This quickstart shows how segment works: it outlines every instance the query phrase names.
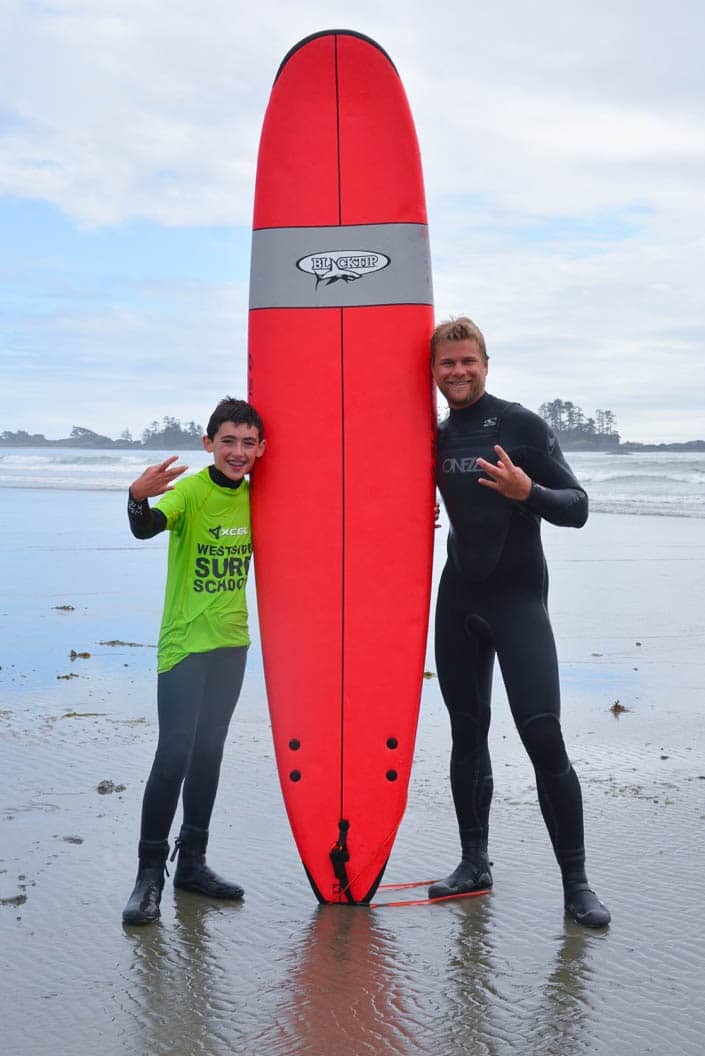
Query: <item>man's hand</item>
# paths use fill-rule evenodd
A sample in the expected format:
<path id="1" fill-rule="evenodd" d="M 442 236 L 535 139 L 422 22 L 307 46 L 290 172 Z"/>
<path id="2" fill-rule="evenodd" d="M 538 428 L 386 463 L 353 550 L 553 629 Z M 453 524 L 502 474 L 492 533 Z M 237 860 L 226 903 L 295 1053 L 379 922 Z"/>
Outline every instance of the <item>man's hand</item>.
<path id="1" fill-rule="evenodd" d="M 159 496 L 172 488 L 174 480 L 189 468 L 185 465 L 171 466 L 177 461 L 179 456 L 175 455 L 170 457 L 160 464 L 149 466 L 131 486 L 130 490 L 133 498 L 136 502 L 140 502 L 147 498 Z"/>
<path id="2" fill-rule="evenodd" d="M 479 478 L 479 484 L 492 489 L 509 499 L 519 501 L 525 501 L 531 492 L 532 481 L 520 467 L 514 465 L 509 456 L 500 445 L 496 445 L 494 449 L 498 456 L 498 463 L 494 465 L 479 457 L 477 463 L 490 479 Z"/>

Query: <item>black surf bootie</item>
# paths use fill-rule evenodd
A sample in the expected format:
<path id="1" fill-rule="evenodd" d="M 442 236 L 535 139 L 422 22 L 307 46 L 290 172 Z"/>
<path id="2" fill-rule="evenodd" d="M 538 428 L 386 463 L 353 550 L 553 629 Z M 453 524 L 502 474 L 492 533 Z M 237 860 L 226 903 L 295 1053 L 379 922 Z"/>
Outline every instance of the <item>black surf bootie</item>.
<path id="1" fill-rule="evenodd" d="M 491 871 L 491 864 L 486 851 L 479 851 L 471 858 L 464 857 L 454 872 L 444 879 L 435 882 L 428 888 L 428 895 L 429 899 L 435 899 L 490 889 L 493 883 Z"/>
<path id="2" fill-rule="evenodd" d="M 192 826 L 183 825 L 175 844 L 172 861 L 178 852 L 178 859 L 174 879 L 174 886 L 179 889 L 201 894 L 211 898 L 238 901 L 244 897 L 244 890 L 239 885 L 225 879 L 214 872 L 206 863 L 205 857 L 208 840 L 208 830 L 199 829 Z"/>
<path id="3" fill-rule="evenodd" d="M 139 864 L 135 885 L 122 914 L 123 923 L 130 925 L 144 925 L 156 921 L 160 916 L 160 904 L 169 849 L 168 841 L 141 841 L 138 848 Z"/>
<path id="4" fill-rule="evenodd" d="M 586 882 L 565 884 L 564 892 L 565 896 L 565 912 L 578 924 L 585 927 L 598 928 L 605 927 L 610 923 L 611 915 L 609 911 Z"/>

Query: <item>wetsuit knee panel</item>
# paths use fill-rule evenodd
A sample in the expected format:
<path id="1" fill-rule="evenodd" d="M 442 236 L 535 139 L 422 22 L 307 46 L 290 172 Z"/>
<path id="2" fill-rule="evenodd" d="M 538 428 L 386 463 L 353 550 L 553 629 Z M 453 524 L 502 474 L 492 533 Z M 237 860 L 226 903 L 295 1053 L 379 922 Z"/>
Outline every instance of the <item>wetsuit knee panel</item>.
<path id="1" fill-rule="evenodd" d="M 549 776 L 562 776 L 571 769 L 571 764 L 566 752 L 559 717 L 550 713 L 544 713 L 526 719 L 519 728 L 519 734 L 535 768 Z"/>

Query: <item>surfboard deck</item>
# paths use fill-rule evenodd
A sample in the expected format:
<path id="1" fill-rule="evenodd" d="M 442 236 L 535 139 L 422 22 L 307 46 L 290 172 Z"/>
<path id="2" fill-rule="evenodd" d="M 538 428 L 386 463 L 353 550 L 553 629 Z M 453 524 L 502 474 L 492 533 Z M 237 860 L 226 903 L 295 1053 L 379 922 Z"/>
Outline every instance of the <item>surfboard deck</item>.
<path id="1" fill-rule="evenodd" d="M 256 177 L 249 315 L 249 397 L 264 419 L 269 444 L 253 478 L 253 527 L 257 596 L 268 700 L 281 787 L 294 838 L 315 894 L 321 902 L 368 902 L 380 881 L 405 807 L 417 724 L 426 642 L 433 544 L 433 449 L 435 410 L 427 347 L 433 324 L 430 260 L 422 170 L 414 126 L 402 84 L 389 56 L 372 40 L 349 31 L 333 30 L 304 39 L 288 53 L 277 74 L 263 124 Z"/>

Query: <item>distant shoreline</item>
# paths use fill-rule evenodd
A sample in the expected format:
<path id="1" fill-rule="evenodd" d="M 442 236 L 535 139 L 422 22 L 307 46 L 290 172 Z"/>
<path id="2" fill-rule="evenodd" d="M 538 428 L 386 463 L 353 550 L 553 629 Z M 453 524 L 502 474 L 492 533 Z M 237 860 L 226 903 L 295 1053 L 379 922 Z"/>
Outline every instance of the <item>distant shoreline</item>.
<path id="1" fill-rule="evenodd" d="M 55 440 L 44 439 L 40 441 L 20 442 L 0 438 L 0 448 L 32 449 L 43 448 L 56 448 L 84 450 L 137 450 L 141 451 L 174 449 L 183 450 L 202 450 L 202 444 L 199 438 L 197 442 L 192 439 L 187 440 L 183 439 L 174 443 L 162 442 L 145 445 L 144 443 L 138 441 L 128 442 L 123 441 L 99 442 L 77 442 L 71 439 Z"/>
<path id="2" fill-rule="evenodd" d="M 592 445 L 581 443 L 573 443 L 557 434 L 563 452 L 581 452 L 623 454 L 643 452 L 673 451 L 692 452 L 705 451 L 705 440 L 699 440 L 665 443 L 654 443 L 626 442 L 609 446 L 596 444 Z"/>
<path id="3" fill-rule="evenodd" d="M 200 439 L 191 437 L 182 437 L 174 442 L 162 441 L 145 444 L 141 441 L 103 440 L 99 442 L 80 441 L 70 438 L 51 440 L 44 438 L 24 442 L 10 439 L 0 438 L 0 447 L 20 449 L 55 448 L 73 448 L 79 450 L 133 450 L 137 451 L 162 450 L 201 450 L 202 446 Z M 653 443 L 627 442 L 611 445 L 576 442 L 558 433 L 558 439 L 564 452 L 579 452 L 625 454 L 644 452 L 670 451 L 679 452 L 698 452 L 705 451 L 705 440 L 699 440 L 665 443 Z"/>

